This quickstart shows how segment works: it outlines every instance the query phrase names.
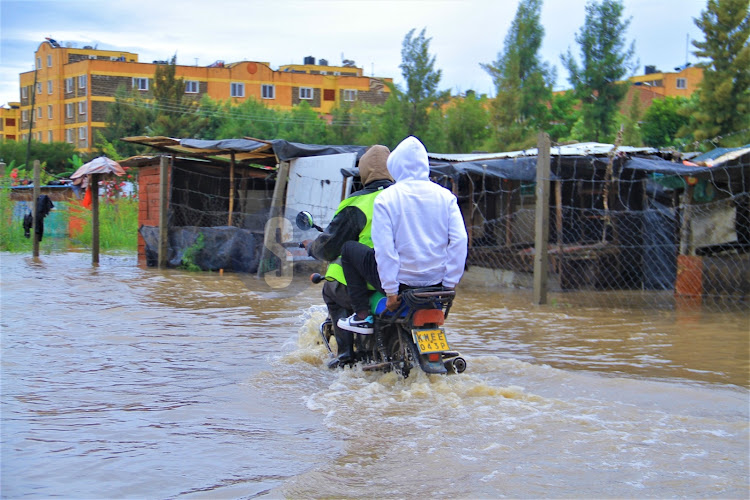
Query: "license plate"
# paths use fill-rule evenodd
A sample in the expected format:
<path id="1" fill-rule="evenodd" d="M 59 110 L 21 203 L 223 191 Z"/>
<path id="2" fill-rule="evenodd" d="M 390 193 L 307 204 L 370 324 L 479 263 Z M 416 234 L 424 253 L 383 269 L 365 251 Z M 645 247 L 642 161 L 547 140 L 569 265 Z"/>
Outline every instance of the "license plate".
<path id="1" fill-rule="evenodd" d="M 450 350 L 446 338 L 445 333 L 442 329 L 416 330 L 412 330 L 412 331 L 419 350 L 421 354 L 444 351 Z"/>

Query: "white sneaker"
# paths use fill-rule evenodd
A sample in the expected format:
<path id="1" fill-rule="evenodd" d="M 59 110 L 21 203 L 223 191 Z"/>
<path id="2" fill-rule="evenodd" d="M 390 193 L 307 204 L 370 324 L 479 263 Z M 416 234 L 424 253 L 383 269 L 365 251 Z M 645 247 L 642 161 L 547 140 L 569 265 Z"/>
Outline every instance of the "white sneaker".
<path id="1" fill-rule="evenodd" d="M 356 313 L 355 313 L 348 317 L 339 319 L 337 323 L 338 327 L 345 330 L 363 334 L 372 334 L 374 331 L 373 324 L 373 318 L 371 315 L 363 320 L 356 319 Z"/>

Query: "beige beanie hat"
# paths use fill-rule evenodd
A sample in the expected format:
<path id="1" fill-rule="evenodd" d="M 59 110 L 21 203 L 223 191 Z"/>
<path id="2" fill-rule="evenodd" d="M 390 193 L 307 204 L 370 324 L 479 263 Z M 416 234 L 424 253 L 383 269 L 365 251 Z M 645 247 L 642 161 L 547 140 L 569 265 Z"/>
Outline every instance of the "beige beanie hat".
<path id="1" fill-rule="evenodd" d="M 394 181 L 387 168 L 387 161 L 390 151 L 386 146 L 380 145 L 373 145 L 362 156 L 359 161 L 359 173 L 362 184 L 365 185 L 378 180 L 387 180 Z"/>

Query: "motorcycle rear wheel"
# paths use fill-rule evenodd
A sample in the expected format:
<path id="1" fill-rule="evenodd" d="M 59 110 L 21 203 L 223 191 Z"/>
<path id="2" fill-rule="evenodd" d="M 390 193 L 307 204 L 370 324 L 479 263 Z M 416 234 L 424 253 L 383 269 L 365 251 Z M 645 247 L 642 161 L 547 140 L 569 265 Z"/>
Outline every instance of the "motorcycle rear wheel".
<path id="1" fill-rule="evenodd" d="M 397 335 L 392 335 L 389 345 L 389 350 L 391 358 L 391 363 L 394 369 L 398 371 L 404 378 L 408 378 L 412 369 L 419 366 L 419 354 L 417 348 L 412 339 L 410 332 L 401 326 L 397 326 Z"/>

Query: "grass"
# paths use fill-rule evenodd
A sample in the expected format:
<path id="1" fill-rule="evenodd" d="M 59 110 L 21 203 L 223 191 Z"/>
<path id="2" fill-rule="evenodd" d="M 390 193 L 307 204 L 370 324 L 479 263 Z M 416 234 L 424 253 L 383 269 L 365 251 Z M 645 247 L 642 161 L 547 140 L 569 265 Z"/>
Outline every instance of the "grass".
<path id="1" fill-rule="evenodd" d="M 118 250 L 137 251 L 138 211 L 138 199 L 122 198 L 111 200 L 101 198 L 99 205 L 100 251 Z M 0 251 L 19 252 L 31 252 L 33 244 L 33 238 L 25 238 L 21 220 L 13 217 L 15 203 L 10 198 L 10 186 L 8 177 L 0 179 Z M 69 239 L 72 246 L 91 247 L 92 241 L 92 218 L 91 211 L 66 202 L 55 202 L 55 211 L 62 211 L 66 218 L 66 225 L 71 215 L 82 219 L 82 231 Z M 47 241 L 48 237 L 46 234 L 43 241 Z"/>
<path id="2" fill-rule="evenodd" d="M 13 220 L 14 207 L 15 203 L 10 198 L 10 180 L 7 176 L 0 178 L 0 251 L 23 252 L 31 252 L 33 243 L 31 238 L 24 238 L 23 223 L 22 219 Z"/>
<path id="3" fill-rule="evenodd" d="M 101 250 L 137 250 L 138 212 L 138 200 L 130 198 L 120 198 L 115 200 L 100 199 L 99 208 L 99 245 Z M 85 209 L 80 209 L 67 203 L 61 203 L 61 205 L 68 205 L 67 209 L 68 217 L 72 216 L 71 210 L 76 210 L 75 216 L 83 220 L 82 231 L 72 238 L 73 242 L 86 247 L 91 247 L 92 241 L 92 211 Z"/>

